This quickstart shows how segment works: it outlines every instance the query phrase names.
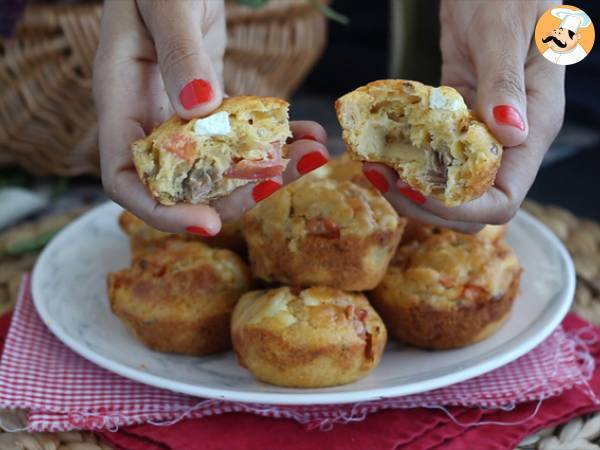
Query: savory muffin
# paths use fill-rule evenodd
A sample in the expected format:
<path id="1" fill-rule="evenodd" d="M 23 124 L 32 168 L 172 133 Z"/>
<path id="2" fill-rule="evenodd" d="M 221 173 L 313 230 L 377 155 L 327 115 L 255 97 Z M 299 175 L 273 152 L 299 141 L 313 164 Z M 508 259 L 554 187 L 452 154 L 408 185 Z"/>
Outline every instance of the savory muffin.
<path id="1" fill-rule="evenodd" d="M 228 250 L 214 249 L 200 242 L 188 242 L 178 239 L 167 239 L 158 243 L 155 251 L 142 254 L 132 262 L 131 267 L 108 274 L 108 294 L 112 310 L 141 341 L 152 350 L 193 355 L 204 355 L 230 349 L 229 325 L 232 311 L 240 296 L 253 287 L 249 269 L 238 255 Z"/>
<path id="2" fill-rule="evenodd" d="M 420 222 L 410 218 L 406 218 L 406 223 L 400 244 L 404 244 L 415 240 L 422 241 L 434 234 L 438 234 L 447 230 L 444 228 Z M 503 239 L 506 233 L 507 225 L 487 225 L 479 232 L 473 235 L 481 239 L 493 242 L 497 242 Z"/>
<path id="3" fill-rule="evenodd" d="M 129 237 L 133 257 L 139 254 L 153 250 L 155 245 L 160 243 L 166 239 L 179 239 L 193 241 L 201 241 L 212 247 L 229 249 L 243 255 L 245 254 L 245 243 L 241 231 L 241 225 L 239 220 L 223 224 L 221 230 L 216 236 L 206 237 L 188 233 L 184 234 L 176 234 L 163 232 L 152 227 L 128 211 L 123 211 L 119 217 L 119 224 L 121 228 Z"/>
<path id="4" fill-rule="evenodd" d="M 181 202 L 197 204 L 206 203 L 230 193 L 235 189 L 248 183 L 281 175 L 287 163 L 284 141 L 291 136 L 288 120 L 288 103 L 280 99 L 269 97 L 241 96 L 226 98 L 212 115 L 187 121 L 175 116 L 155 129 L 150 135 L 131 144 L 134 164 L 140 177 L 155 198 L 162 204 L 171 205 Z"/>
<path id="5" fill-rule="evenodd" d="M 303 388 L 324 387 L 349 383 L 365 376 L 378 365 L 387 340 L 387 332 L 381 319 L 361 293 L 346 293 L 336 289 L 321 287 L 304 289 L 283 287 L 277 289 L 249 292 L 242 297 L 234 310 L 231 323 L 231 333 L 234 350 L 241 365 L 245 367 L 258 379 L 276 385 Z"/>
<path id="6" fill-rule="evenodd" d="M 399 217 L 386 200 L 378 193 L 353 182 L 307 176 L 281 189 L 260 203 L 242 217 L 242 228 L 248 247 L 249 257 L 254 275 L 268 282 L 276 282 L 297 286 L 327 286 L 349 291 L 357 291 L 374 288 L 381 280 L 400 239 L 405 220 Z"/>
<path id="7" fill-rule="evenodd" d="M 352 159 L 346 151 L 343 154 L 336 158 L 332 158 L 324 165 L 306 175 L 307 177 L 326 178 L 333 179 L 339 181 L 352 181 L 367 187 L 373 187 L 373 185 L 368 181 L 363 172 L 361 163 Z"/>
<path id="8" fill-rule="evenodd" d="M 460 234 L 445 229 L 420 241 L 414 240 L 400 246 L 382 282 L 370 295 L 373 306 L 381 315 L 388 328 L 390 335 L 404 343 L 427 349 L 446 349 L 464 346 L 480 341 L 495 332 L 510 315 L 513 302 L 518 292 L 521 270 L 516 256 L 510 247 L 499 241 L 494 242 L 480 237 Z"/>
<path id="9" fill-rule="evenodd" d="M 370 83 L 343 96 L 336 103 L 337 116 L 343 130 L 343 138 L 353 159 L 384 163 L 396 169 L 400 177 L 413 188 L 425 195 L 435 197 L 449 206 L 455 206 L 480 197 L 493 183 L 502 157 L 502 146 L 490 133 L 487 127 L 477 120 L 473 112 L 468 110 L 461 96 L 455 89 L 446 86 L 432 87 L 414 81 L 398 80 L 383 80 Z"/>
<path id="10" fill-rule="evenodd" d="M 501 225 L 487 225 L 479 232 L 475 235 L 481 239 L 487 240 L 491 242 L 496 243 L 504 239 L 507 229 L 507 224 Z"/>

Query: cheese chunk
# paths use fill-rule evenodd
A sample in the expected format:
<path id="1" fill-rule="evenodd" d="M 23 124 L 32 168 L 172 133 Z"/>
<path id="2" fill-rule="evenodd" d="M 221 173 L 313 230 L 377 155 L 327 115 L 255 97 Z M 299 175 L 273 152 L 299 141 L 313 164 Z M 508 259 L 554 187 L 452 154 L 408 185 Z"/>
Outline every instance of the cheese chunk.
<path id="1" fill-rule="evenodd" d="M 197 136 L 209 136 L 226 135 L 231 132 L 231 126 L 229 120 L 229 114 L 225 111 L 221 111 L 196 121 L 194 125 L 194 134 Z"/>
<path id="2" fill-rule="evenodd" d="M 430 109 L 440 109 L 453 111 L 466 110 L 466 106 L 461 98 L 455 96 L 451 96 L 447 95 L 444 91 L 444 87 L 435 87 L 430 90 L 429 105 Z"/>

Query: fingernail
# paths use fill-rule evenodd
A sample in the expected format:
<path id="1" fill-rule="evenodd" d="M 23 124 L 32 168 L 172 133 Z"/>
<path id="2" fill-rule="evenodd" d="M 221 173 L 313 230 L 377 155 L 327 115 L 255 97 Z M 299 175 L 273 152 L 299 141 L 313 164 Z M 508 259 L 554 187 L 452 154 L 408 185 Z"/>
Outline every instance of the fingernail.
<path id="1" fill-rule="evenodd" d="M 198 235 L 204 237 L 210 237 L 214 236 L 210 232 L 203 228 L 199 226 L 190 226 L 186 227 L 186 232 Z"/>
<path id="2" fill-rule="evenodd" d="M 213 91 L 210 84 L 205 79 L 194 79 L 182 88 L 179 97 L 182 106 L 186 109 L 191 109 L 200 104 L 210 101 L 213 97 Z"/>
<path id="3" fill-rule="evenodd" d="M 310 172 L 327 163 L 328 159 L 324 155 L 318 151 L 314 151 L 304 155 L 298 162 L 297 167 L 298 172 L 302 175 Z"/>
<path id="4" fill-rule="evenodd" d="M 317 137 L 312 134 L 307 134 L 302 136 L 297 140 L 308 140 L 317 141 Z"/>
<path id="5" fill-rule="evenodd" d="M 398 190 L 401 194 L 414 202 L 418 204 L 424 204 L 426 201 L 426 197 L 424 196 L 419 192 L 415 190 L 408 187 L 404 187 L 398 186 Z"/>
<path id="6" fill-rule="evenodd" d="M 384 176 L 379 172 L 375 170 L 368 170 L 363 172 L 367 178 L 380 192 L 384 193 L 388 192 L 389 188 L 389 184 Z"/>
<path id="7" fill-rule="evenodd" d="M 272 180 L 266 180 L 256 185 L 252 191 L 252 195 L 256 203 L 261 201 L 268 197 L 280 188 L 282 185 Z"/>
<path id="8" fill-rule="evenodd" d="M 508 125 L 519 129 L 524 132 L 525 128 L 524 122 L 518 110 L 510 105 L 499 105 L 493 108 L 493 114 L 495 119 L 497 123 L 504 125 Z"/>

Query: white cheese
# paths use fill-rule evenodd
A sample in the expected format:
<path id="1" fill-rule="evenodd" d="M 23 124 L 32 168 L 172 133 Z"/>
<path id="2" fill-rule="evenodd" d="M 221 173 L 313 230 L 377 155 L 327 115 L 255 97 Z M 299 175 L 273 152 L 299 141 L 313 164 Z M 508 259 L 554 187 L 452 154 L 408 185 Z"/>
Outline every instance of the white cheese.
<path id="1" fill-rule="evenodd" d="M 446 110 L 457 111 L 462 109 L 466 109 L 466 106 L 461 98 L 457 97 L 449 97 L 444 91 L 445 89 L 441 87 L 437 88 L 432 88 L 429 99 L 429 107 L 433 109 L 442 109 Z"/>
<path id="2" fill-rule="evenodd" d="M 226 135 L 231 132 L 231 126 L 229 120 L 229 116 L 227 112 L 221 111 L 196 121 L 194 125 L 194 134 L 197 136 L 209 136 Z"/>
<path id="3" fill-rule="evenodd" d="M 318 306 L 322 303 L 321 302 L 313 297 L 307 294 L 303 291 L 300 296 L 305 306 Z"/>

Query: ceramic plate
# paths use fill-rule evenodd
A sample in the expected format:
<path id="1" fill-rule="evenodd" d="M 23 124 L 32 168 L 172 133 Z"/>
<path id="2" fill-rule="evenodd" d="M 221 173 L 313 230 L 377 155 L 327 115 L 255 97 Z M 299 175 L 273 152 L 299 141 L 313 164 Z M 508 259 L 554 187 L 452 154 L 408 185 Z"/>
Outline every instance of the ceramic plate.
<path id="1" fill-rule="evenodd" d="M 106 288 L 106 274 L 129 265 L 130 258 L 128 240 L 116 223 L 121 207 L 108 202 L 89 212 L 60 232 L 45 249 L 37 262 L 33 276 L 33 292 L 35 305 L 43 321 L 55 335 L 75 352 L 104 368 L 129 378 L 158 387 L 202 397 L 241 401 L 280 404 L 309 404 L 354 402 L 417 393 L 453 384 L 492 370 L 517 358 L 535 347 L 555 329 L 567 312 L 574 294 L 575 278 L 572 262 L 565 248 L 549 229 L 525 212 L 519 212 L 509 226 L 507 240 L 516 251 L 524 269 L 521 293 L 515 304 L 512 316 L 496 334 L 481 343 L 458 350 L 432 352 L 406 348 L 390 341 L 381 363 L 367 378 L 345 386 L 305 390 L 276 387 L 259 382 L 238 365 L 232 352 L 206 357 L 191 357 L 153 352 L 142 346 L 110 311 Z"/>

